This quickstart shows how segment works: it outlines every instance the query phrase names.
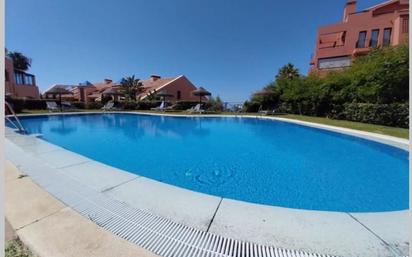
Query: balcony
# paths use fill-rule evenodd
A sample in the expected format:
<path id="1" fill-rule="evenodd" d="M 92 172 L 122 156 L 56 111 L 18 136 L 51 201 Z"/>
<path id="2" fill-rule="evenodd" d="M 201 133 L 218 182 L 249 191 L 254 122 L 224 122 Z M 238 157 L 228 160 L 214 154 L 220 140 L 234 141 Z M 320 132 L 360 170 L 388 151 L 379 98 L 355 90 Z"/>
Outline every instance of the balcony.
<path id="1" fill-rule="evenodd" d="M 36 86 L 35 80 L 35 76 L 31 74 L 18 70 L 16 70 L 14 71 L 15 75 L 15 81 L 16 85 Z"/>

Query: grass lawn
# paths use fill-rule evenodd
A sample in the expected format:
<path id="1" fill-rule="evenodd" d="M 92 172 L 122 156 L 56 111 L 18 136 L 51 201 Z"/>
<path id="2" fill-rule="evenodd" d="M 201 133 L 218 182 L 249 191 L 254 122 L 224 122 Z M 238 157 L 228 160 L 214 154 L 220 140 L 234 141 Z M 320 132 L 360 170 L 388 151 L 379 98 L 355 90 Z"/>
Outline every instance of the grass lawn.
<path id="1" fill-rule="evenodd" d="M 298 120 L 316 123 L 334 126 L 347 128 L 370 132 L 386 135 L 409 139 L 409 129 L 384 126 L 364 123 L 341 120 L 335 120 L 322 117 L 317 117 L 298 115 L 287 114 L 283 115 L 279 115 L 278 117 Z M 170 111 L 166 112 L 152 111 L 137 111 L 135 112 L 150 113 L 159 113 L 178 114 L 182 115 L 189 114 L 191 113 L 184 111 Z M 22 114 L 29 114 L 48 113 L 48 110 L 23 110 Z M 78 112 L 99 111 L 103 111 L 101 110 L 77 110 Z M 225 113 L 216 113 L 222 115 L 235 115 L 229 112 Z M 249 115 L 258 115 L 255 113 L 243 113 Z"/>
<path id="2" fill-rule="evenodd" d="M 403 128 L 390 127 L 386 126 L 370 124 L 365 123 L 348 121 L 342 120 L 336 120 L 320 117 L 316 117 L 297 115 L 286 114 L 278 117 L 298 120 L 316 123 L 353 129 L 370 132 L 387 135 L 409 139 L 409 129 Z"/>
<path id="3" fill-rule="evenodd" d="M 335 120 L 322 117 L 317 117 L 298 115 L 286 114 L 284 115 L 277 115 L 278 117 L 298 120 L 316 123 L 334 126 L 347 128 L 376 133 L 386 135 L 398 137 L 408 139 L 409 137 L 409 129 L 370 124 L 365 123 L 348 121 L 344 120 Z M 180 112 L 167 112 L 165 113 L 182 114 L 190 114 L 184 110 Z M 225 115 L 234 115 L 233 113 L 229 112 L 218 113 L 218 114 Z M 159 111 L 143 111 L 141 112 L 159 113 Z M 247 115 L 258 115 L 255 113 L 244 113 Z"/>

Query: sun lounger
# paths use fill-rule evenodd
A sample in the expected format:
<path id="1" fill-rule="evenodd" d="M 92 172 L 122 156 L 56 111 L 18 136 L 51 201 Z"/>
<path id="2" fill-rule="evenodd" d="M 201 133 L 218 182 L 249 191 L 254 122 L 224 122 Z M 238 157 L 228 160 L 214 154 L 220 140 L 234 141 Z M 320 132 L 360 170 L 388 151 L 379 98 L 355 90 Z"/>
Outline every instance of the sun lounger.
<path id="1" fill-rule="evenodd" d="M 236 113 L 240 113 L 243 112 L 243 104 L 240 104 L 235 106 L 235 111 Z"/>
<path id="2" fill-rule="evenodd" d="M 177 104 L 175 104 L 170 106 L 169 106 L 165 108 L 164 107 L 164 111 L 177 111 L 175 109 L 177 106 Z"/>
<path id="3" fill-rule="evenodd" d="M 112 110 L 114 110 L 114 102 L 107 102 L 101 109 L 105 111 Z"/>
<path id="4" fill-rule="evenodd" d="M 56 102 L 48 101 L 46 102 L 47 108 L 50 112 L 54 111 L 58 111 L 59 109 L 59 108 Z"/>
<path id="5" fill-rule="evenodd" d="M 270 110 L 263 110 L 262 104 L 259 108 L 258 113 L 266 115 L 273 115 L 275 113 L 276 109 L 277 108 L 274 108 Z"/>
<path id="6" fill-rule="evenodd" d="M 199 108 L 197 107 L 201 105 L 199 104 L 195 105 L 197 106 L 192 106 L 192 107 L 186 110 L 186 111 L 191 112 L 192 112 L 196 109 L 194 108 Z"/>
<path id="7" fill-rule="evenodd" d="M 201 104 L 198 104 L 192 108 L 188 109 L 187 111 L 191 113 L 197 112 L 199 113 L 203 113 L 205 110 L 201 108 Z"/>
<path id="8" fill-rule="evenodd" d="M 66 101 L 61 103 L 62 104 L 62 108 L 66 110 L 72 110 L 77 109 L 69 102 Z"/>
<path id="9" fill-rule="evenodd" d="M 165 110 L 166 109 L 166 105 L 165 101 L 162 101 L 160 105 L 160 106 L 153 108 L 150 109 L 152 110 Z"/>

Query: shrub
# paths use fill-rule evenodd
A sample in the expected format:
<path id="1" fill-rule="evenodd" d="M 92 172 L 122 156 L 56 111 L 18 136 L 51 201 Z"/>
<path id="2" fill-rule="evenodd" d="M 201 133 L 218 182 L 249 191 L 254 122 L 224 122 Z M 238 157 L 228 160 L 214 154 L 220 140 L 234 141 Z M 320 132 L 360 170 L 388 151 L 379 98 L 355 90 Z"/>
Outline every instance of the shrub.
<path id="1" fill-rule="evenodd" d="M 34 254 L 23 244 L 19 238 L 16 238 L 12 240 L 7 242 L 6 244 L 5 253 L 5 257 L 34 257 Z"/>
<path id="2" fill-rule="evenodd" d="M 409 124 L 409 105 L 406 103 L 378 104 L 364 103 L 347 103 L 342 106 L 338 107 L 336 106 L 329 116 L 330 117 L 336 119 L 343 119 L 353 121 L 375 124 L 382 125 L 399 127 L 408 128 Z"/>
<path id="3" fill-rule="evenodd" d="M 271 92 L 267 96 L 253 95 L 250 101 L 244 104 L 248 112 L 256 112 L 261 104 L 265 110 L 278 106 L 278 112 L 315 116 L 325 116 L 337 119 L 343 119 L 392 126 L 407 127 L 409 87 L 409 48 L 407 44 L 402 44 L 397 46 L 374 49 L 367 55 L 356 58 L 351 66 L 343 70 L 328 72 L 326 76 L 321 76 L 314 74 L 307 76 L 296 76 L 292 77 L 276 76 L 275 80 L 266 85 L 265 90 Z"/>
<path id="4" fill-rule="evenodd" d="M 123 108 L 126 110 L 135 110 L 137 108 L 138 104 L 136 101 L 125 101 L 127 102 L 123 102 Z"/>
<path id="5" fill-rule="evenodd" d="M 204 104 L 209 105 L 207 109 L 211 111 L 218 112 L 222 112 L 224 108 L 224 105 L 222 101 L 218 95 L 216 98 L 215 98 L 211 96 L 209 99 L 210 100 L 206 103 Z"/>
<path id="6" fill-rule="evenodd" d="M 248 102 L 250 101 L 246 101 L 244 104 L 244 108 L 246 112 L 258 112 L 259 108 L 261 104 L 260 102 L 254 101 Z"/>
<path id="7" fill-rule="evenodd" d="M 24 101 L 24 108 L 27 109 L 31 110 L 34 109 L 46 109 L 47 107 L 46 101 L 44 100 L 39 100 L 27 99 L 25 100 Z"/>
<path id="8" fill-rule="evenodd" d="M 85 106 L 86 109 L 101 109 L 103 106 L 104 105 L 100 102 L 88 102 Z"/>
<path id="9" fill-rule="evenodd" d="M 75 107 L 79 109 L 101 109 L 103 106 L 104 105 L 100 102 L 92 102 L 84 103 L 86 102 L 75 101 L 70 103 Z"/>
<path id="10" fill-rule="evenodd" d="M 9 98 L 8 100 L 7 98 L 7 101 L 11 106 L 16 113 L 21 113 L 24 108 L 24 100 L 22 99 Z"/>
<path id="11" fill-rule="evenodd" d="M 177 101 L 174 108 L 176 110 L 186 110 L 193 107 L 199 103 L 196 101 Z"/>
<path id="12" fill-rule="evenodd" d="M 107 95 L 102 95 L 101 98 L 101 102 L 103 105 L 112 100 L 112 97 Z"/>
<path id="13" fill-rule="evenodd" d="M 292 108 L 291 104 L 287 103 L 281 103 L 275 111 L 277 113 L 292 113 Z"/>
<path id="14" fill-rule="evenodd" d="M 34 110 L 46 109 L 47 107 L 47 103 L 46 105 L 47 100 L 29 99 L 12 98 L 8 98 L 7 100 L 10 104 L 16 113 L 18 113 L 22 112 L 23 109 Z"/>
<path id="15" fill-rule="evenodd" d="M 160 106 L 161 102 L 162 101 L 140 101 L 142 102 L 137 102 L 137 104 L 136 109 L 139 110 L 151 110 L 149 109 L 154 108 Z"/>
<path id="16" fill-rule="evenodd" d="M 85 109 L 86 107 L 85 103 L 84 102 L 80 102 L 76 101 L 77 102 L 71 102 L 71 104 L 75 107 L 79 109 Z"/>

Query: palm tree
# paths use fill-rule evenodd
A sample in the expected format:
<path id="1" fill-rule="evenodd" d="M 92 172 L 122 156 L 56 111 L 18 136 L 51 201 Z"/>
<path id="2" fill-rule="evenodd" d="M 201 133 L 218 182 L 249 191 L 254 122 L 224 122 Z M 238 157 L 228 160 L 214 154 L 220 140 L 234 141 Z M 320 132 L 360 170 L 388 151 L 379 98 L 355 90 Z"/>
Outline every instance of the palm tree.
<path id="1" fill-rule="evenodd" d="M 276 79 L 287 79 L 291 80 L 300 76 L 299 71 L 293 64 L 289 63 L 288 64 L 279 69 L 278 75 L 276 75 Z"/>
<path id="2" fill-rule="evenodd" d="M 120 87 L 121 92 L 125 94 L 126 98 L 129 100 L 136 100 L 136 94 L 142 91 L 143 83 L 133 75 L 133 76 L 126 77 L 122 79 Z"/>
<path id="3" fill-rule="evenodd" d="M 145 99 L 151 102 L 151 101 L 155 101 L 157 98 L 157 92 L 155 88 L 153 91 L 149 91 L 147 94 L 147 95 Z"/>
<path id="4" fill-rule="evenodd" d="M 26 71 L 31 67 L 31 64 L 32 60 L 21 53 L 19 52 L 10 52 L 6 55 L 9 57 L 13 60 L 13 62 L 14 68 L 19 70 Z"/>

